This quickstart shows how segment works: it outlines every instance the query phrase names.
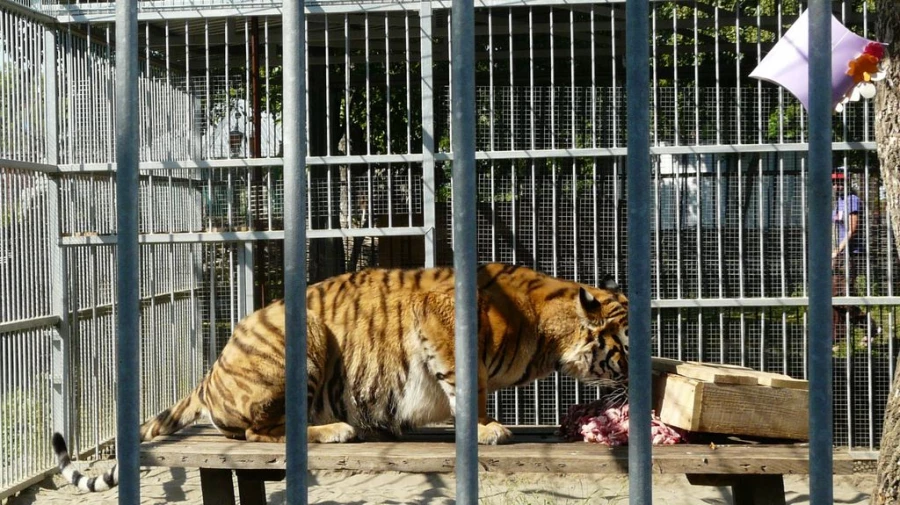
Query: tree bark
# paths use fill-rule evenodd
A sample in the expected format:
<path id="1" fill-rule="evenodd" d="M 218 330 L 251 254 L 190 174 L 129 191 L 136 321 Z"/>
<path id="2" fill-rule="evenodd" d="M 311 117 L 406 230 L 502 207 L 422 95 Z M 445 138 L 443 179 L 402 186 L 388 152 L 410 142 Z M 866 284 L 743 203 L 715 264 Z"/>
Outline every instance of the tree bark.
<path id="1" fill-rule="evenodd" d="M 900 237 L 900 154 L 900 69 L 900 39 L 895 31 L 900 28 L 900 4 L 895 0 L 875 0 L 876 12 L 875 21 L 876 39 L 888 45 L 882 65 L 886 73 L 885 79 L 878 84 L 875 100 L 875 129 L 877 150 L 890 218 L 890 223 L 894 237 Z M 872 504 L 889 504 L 900 503 L 900 388 L 900 368 L 896 368 L 884 415 L 884 422 L 877 469 L 876 486 L 872 496 Z"/>

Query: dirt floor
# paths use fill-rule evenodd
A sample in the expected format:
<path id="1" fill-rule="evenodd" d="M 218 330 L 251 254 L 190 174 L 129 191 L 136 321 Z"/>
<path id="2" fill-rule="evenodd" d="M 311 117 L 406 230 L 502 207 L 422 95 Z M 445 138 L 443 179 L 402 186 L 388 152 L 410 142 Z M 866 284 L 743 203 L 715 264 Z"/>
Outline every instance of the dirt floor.
<path id="1" fill-rule="evenodd" d="M 356 473 L 337 471 L 313 472 L 310 477 L 309 504 L 418 504 L 441 505 L 454 503 L 455 481 L 453 474 Z M 480 503 L 506 505 L 588 504 L 596 505 L 629 504 L 627 476 L 602 476 L 543 474 L 514 474 L 510 475 L 482 474 L 479 489 Z M 199 471 L 156 467 L 142 469 L 141 505 L 182 504 L 201 504 Z M 9 499 L 4 505 L 61 505 L 65 504 L 118 505 L 117 489 L 99 493 L 83 493 L 67 483 L 57 474 Z M 653 475 L 653 503 L 663 505 L 704 505 L 732 503 L 730 488 L 691 486 L 683 475 Z M 863 504 L 869 502 L 869 494 L 874 486 L 874 474 L 858 474 L 849 476 L 834 476 L 834 495 L 836 504 Z M 809 504 L 809 482 L 807 476 L 785 476 L 786 502 L 791 505 Z M 284 482 L 266 483 L 270 504 L 285 503 Z M 111 465 L 107 460 L 92 464 L 84 473 L 94 475 Z"/>

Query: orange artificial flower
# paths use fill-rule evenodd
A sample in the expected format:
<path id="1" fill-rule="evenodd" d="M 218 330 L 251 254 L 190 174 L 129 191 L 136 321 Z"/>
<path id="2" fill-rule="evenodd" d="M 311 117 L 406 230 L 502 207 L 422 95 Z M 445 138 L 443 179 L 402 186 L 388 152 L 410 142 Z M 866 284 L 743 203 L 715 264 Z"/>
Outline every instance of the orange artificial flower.
<path id="1" fill-rule="evenodd" d="M 850 75 L 853 79 L 855 84 L 857 84 L 870 81 L 871 75 L 877 73 L 879 69 L 878 68 L 879 59 L 874 55 L 863 53 L 858 57 L 850 61 L 848 65 L 847 75 Z"/>

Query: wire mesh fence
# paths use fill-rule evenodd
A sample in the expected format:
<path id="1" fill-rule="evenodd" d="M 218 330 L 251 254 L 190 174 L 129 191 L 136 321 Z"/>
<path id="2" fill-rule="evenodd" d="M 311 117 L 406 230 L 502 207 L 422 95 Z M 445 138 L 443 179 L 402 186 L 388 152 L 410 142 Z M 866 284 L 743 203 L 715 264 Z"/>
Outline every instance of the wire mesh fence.
<path id="1" fill-rule="evenodd" d="M 19 161 L 42 162 L 46 159 L 47 132 L 43 104 L 45 95 L 44 80 L 44 25 L 0 5 L 0 62 L 0 118 L 5 126 L 0 133 L 0 158 Z"/>
<path id="2" fill-rule="evenodd" d="M 745 77 L 799 13 L 796 3 L 765 5 L 697 1 L 652 3 L 651 141 L 653 146 L 652 229 L 653 350 L 658 356 L 736 364 L 806 377 L 807 196 L 806 121 L 802 107 L 787 92 Z M 0 496 L 53 465 L 46 442 L 52 429 L 69 429 L 75 452 L 101 453 L 115 432 L 115 129 L 112 2 L 0 1 L 0 111 L 8 127 L 0 130 L 0 419 Z M 234 2 L 139 1 L 139 27 L 141 139 L 140 213 L 141 251 L 141 416 L 160 411 L 198 382 L 242 316 L 283 294 L 284 189 L 280 2 Z M 476 12 L 476 104 L 478 260 L 525 264 L 554 275 L 593 284 L 610 272 L 627 291 L 625 139 L 624 2 L 480 8 Z M 428 24 L 418 17 L 419 2 L 364 5 L 322 1 L 307 16 L 309 281 L 370 266 L 452 265 L 450 165 L 450 15 L 438 2 Z M 836 315 L 834 351 L 835 443 L 857 449 L 876 449 L 897 349 L 897 263 L 874 146 L 872 103 L 862 100 L 834 117 L 835 164 L 849 167 L 850 188 L 861 200 L 862 252 L 845 260 L 859 265 L 855 281 L 845 280 L 842 303 L 860 307 L 859 313 Z M 490 398 L 490 410 L 502 423 L 555 426 L 569 405 L 596 398 L 598 391 L 556 374 L 531 386 L 501 390 Z M 835 12 L 848 27 L 866 36 L 872 15 L 864 1 L 844 0 Z"/>

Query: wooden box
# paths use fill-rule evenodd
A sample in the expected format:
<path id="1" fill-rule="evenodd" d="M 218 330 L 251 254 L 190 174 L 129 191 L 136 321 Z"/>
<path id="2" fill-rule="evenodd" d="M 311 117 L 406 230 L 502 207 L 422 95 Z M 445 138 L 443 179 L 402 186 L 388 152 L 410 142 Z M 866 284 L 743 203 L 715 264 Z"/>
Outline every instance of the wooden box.
<path id="1" fill-rule="evenodd" d="M 800 440 L 809 440 L 808 382 L 783 375 L 758 371 L 736 366 L 680 361 L 653 357 L 654 382 L 653 387 L 653 407 L 662 422 L 693 432 L 711 433 Z"/>

